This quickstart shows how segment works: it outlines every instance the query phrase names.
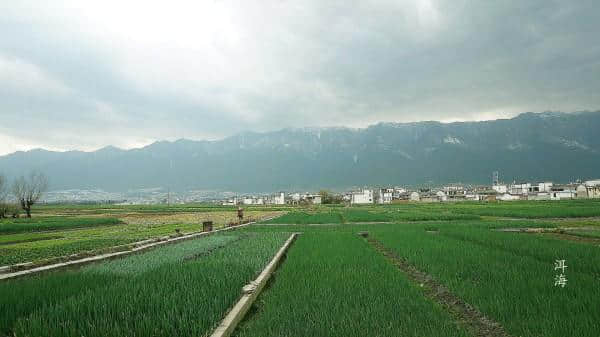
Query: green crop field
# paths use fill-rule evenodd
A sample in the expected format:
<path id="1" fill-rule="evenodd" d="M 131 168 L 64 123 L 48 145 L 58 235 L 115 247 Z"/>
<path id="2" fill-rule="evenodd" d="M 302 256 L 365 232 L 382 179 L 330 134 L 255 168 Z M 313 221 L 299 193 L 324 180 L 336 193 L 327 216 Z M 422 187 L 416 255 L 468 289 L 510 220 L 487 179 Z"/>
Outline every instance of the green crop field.
<path id="1" fill-rule="evenodd" d="M 304 211 L 292 211 L 283 216 L 270 220 L 262 222 L 264 224 L 331 224 L 377 222 L 425 221 L 448 220 L 474 220 L 481 219 L 480 215 L 472 214 L 462 214 L 444 210 L 426 211 L 428 210 L 381 207 L 363 207 L 341 208 L 322 207 L 322 208 L 308 212 Z"/>
<path id="2" fill-rule="evenodd" d="M 436 305 L 426 300 L 420 293 L 418 286 L 412 284 L 379 254 L 367 246 L 366 242 L 351 232 L 329 232 L 302 234 L 289 253 L 285 263 L 272 286 L 264 295 L 256 306 L 255 313 L 248 318 L 238 331 L 237 336 L 409 336 L 469 336 L 453 322 L 449 314 Z"/>
<path id="3" fill-rule="evenodd" d="M 43 217 L 41 218 L 5 219 L 0 222 L 0 234 L 11 234 L 29 232 L 34 232 L 54 230 L 59 230 L 110 225 L 114 225 L 122 223 L 118 218 L 91 218 L 69 217 Z"/>
<path id="4" fill-rule="evenodd" d="M 237 221 L 236 211 L 228 207 L 203 207 L 211 211 L 189 211 L 194 207 L 172 207 L 183 211 L 139 213 L 139 207 L 113 206 L 124 211 L 120 213 L 113 213 L 114 209 L 110 207 L 103 211 L 100 206 L 92 206 L 88 209 L 82 209 L 83 217 L 72 215 L 56 215 L 55 211 L 63 208 L 55 205 L 43 207 L 39 214 L 30 219 L 0 219 L 0 266 L 29 262 L 44 263 L 50 259 L 59 259 L 72 254 L 91 254 L 124 249 L 128 247 L 115 247 L 148 239 L 152 239 L 172 235 L 181 235 L 202 230 L 202 222 L 208 220 L 213 221 L 215 229 Z M 256 220 L 278 216 L 284 212 L 253 208 L 246 211 L 246 220 Z M 67 211 L 79 210 L 82 206 L 63 206 Z M 87 211 L 99 212 L 94 215 Z M 162 209 L 160 205 L 157 209 Z"/>
<path id="5" fill-rule="evenodd" d="M 129 257 L 0 282 L 0 336 L 208 336 L 240 296 L 242 287 L 254 279 L 292 232 L 301 232 L 274 275 L 233 334 L 239 336 L 518 336 L 526 337 L 598 336 L 600 292 L 600 202 L 595 200 L 542 202 L 399 204 L 343 207 L 332 206 L 291 207 L 257 213 L 276 218 L 235 230 L 162 247 Z M 30 229 L 0 234 L 0 261 L 21 262 L 129 243 L 144 238 L 198 230 L 200 221 L 210 215 L 223 223 L 236 214 L 231 209 L 196 205 L 174 207 L 165 212 L 142 207 L 119 214 L 112 208 L 52 205 L 23 225 L 51 220 L 78 218 L 116 218 L 124 223 L 91 223 L 88 227 L 78 227 L 68 220 L 58 229 Z M 555 268 L 556 260 L 565 260 L 565 287 L 554 284 L 559 273 Z M 461 311 L 458 302 L 471 305 L 474 311 Z M 487 331 L 485 324 L 500 329 L 501 333 Z M 368 232 L 368 238 L 359 237 L 358 232 Z"/>
<path id="6" fill-rule="evenodd" d="M 325 211 L 313 213 L 308 213 L 300 211 L 294 211 L 280 217 L 270 220 L 261 222 L 267 224 L 333 224 L 338 224 L 342 222 L 341 216 L 339 212 L 331 211 Z"/>
<path id="7" fill-rule="evenodd" d="M 239 295 L 241 287 L 254 278 L 285 240 L 288 235 L 264 233 L 260 235 L 241 234 L 217 235 L 163 247 L 143 254 L 89 266 L 78 270 L 52 273 L 24 279 L 11 280 L 0 283 L 0 313 L 0 331 L 5 335 L 30 336 L 118 336 L 126 335 L 145 336 L 155 335 L 166 336 L 200 336 L 216 326 L 228 308 Z"/>
<path id="8" fill-rule="evenodd" d="M 35 208 L 33 213 L 40 215 L 74 215 L 78 216 L 87 215 L 104 215 L 109 214 L 115 216 L 131 213 L 145 214 L 195 212 L 196 213 L 207 212 L 214 212 L 233 211 L 237 210 L 237 206 L 222 206 L 213 204 L 201 203 L 193 203 L 189 204 L 176 204 L 168 205 L 164 204 L 154 205 L 113 205 L 99 204 L 95 205 L 65 204 L 53 204 L 41 205 Z M 245 210 L 266 211 L 286 211 L 293 208 L 285 205 L 278 206 L 268 205 L 262 205 L 260 206 L 245 206 Z"/>
<path id="9" fill-rule="evenodd" d="M 471 214 L 498 217 L 525 218 L 568 218 L 591 217 L 600 217 L 600 201 L 596 200 L 566 200 L 564 201 L 525 201 L 502 203 L 458 203 L 452 206 L 454 212 L 466 214 Z"/>
<path id="10" fill-rule="evenodd" d="M 597 246 L 576 244 L 551 237 L 490 231 L 484 227 L 440 225 L 438 234 L 427 233 L 423 226 L 414 226 L 400 231 L 389 228 L 374 232 L 376 238 L 423 271 L 427 272 L 440 280 L 461 297 L 501 323 L 508 332 L 516 336 L 598 336 L 597 324 L 600 320 L 600 311 L 592 309 L 596 306 L 600 297 L 599 285 L 600 267 L 597 263 L 600 253 Z M 564 258 L 569 266 L 566 272 L 569 284 L 564 288 L 554 286 L 554 261 Z"/>

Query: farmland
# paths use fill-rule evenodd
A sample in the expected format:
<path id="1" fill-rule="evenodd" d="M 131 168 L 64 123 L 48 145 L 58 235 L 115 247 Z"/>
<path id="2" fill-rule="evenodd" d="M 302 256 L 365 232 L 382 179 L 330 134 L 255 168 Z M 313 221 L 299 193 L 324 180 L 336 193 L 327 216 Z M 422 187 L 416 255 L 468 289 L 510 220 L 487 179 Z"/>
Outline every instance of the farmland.
<path id="1" fill-rule="evenodd" d="M 157 335 L 198 336 L 214 327 L 232 302 L 236 299 L 242 286 L 252 279 L 288 236 L 281 234 L 264 234 L 257 238 L 247 234 L 235 235 L 214 235 L 204 239 L 187 241 L 180 244 L 167 246 L 139 255 L 86 267 L 80 270 L 52 273 L 22 280 L 10 280 L 0 284 L 1 332 L 5 334 L 12 332 L 21 336 L 119 336 L 126 334 L 142 336 Z"/>
<path id="2" fill-rule="evenodd" d="M 227 208 L 191 206 L 187 207 L 179 206 L 168 207 L 164 206 L 149 207 L 145 206 L 89 206 L 83 209 L 81 205 L 69 206 L 41 206 L 34 214 L 33 219 L 0 219 L 0 266 L 28 262 L 40 263 L 72 254 L 91 254 L 126 249 L 126 245 L 139 241 L 168 236 L 173 236 L 202 231 L 202 221 L 213 221 L 215 229 L 238 221 L 235 209 Z M 283 211 L 272 208 L 247 209 L 244 216 L 248 222 L 281 215 Z M 74 214 L 84 214 L 79 216 Z"/>
<path id="3" fill-rule="evenodd" d="M 0 335 L 32 336 L 209 335 L 239 297 L 242 287 L 256 276 L 292 232 L 301 233 L 289 250 L 285 259 L 233 334 L 239 336 L 519 336 L 527 337 L 597 336 L 600 311 L 595 310 L 600 299 L 600 217 L 600 202 L 588 201 L 488 203 L 406 204 L 375 206 L 335 207 L 321 206 L 272 209 L 247 209 L 247 215 L 256 212 L 256 219 L 278 216 L 254 225 L 161 247 L 119 259 L 0 282 Z M 25 262 L 33 255 L 21 247 L 42 247 L 47 243 L 80 235 L 93 247 L 97 239 L 126 244 L 147 237 L 173 234 L 175 227 L 186 233 L 200 229 L 200 220 L 209 216 L 222 227 L 233 211 L 226 207 L 191 206 L 159 211 L 144 207 L 127 210 L 106 207 L 74 208 L 56 205 L 35 216 L 24 227 L 53 218 L 55 229 L 28 229 L 0 236 L 0 250 L 10 246 L 15 257 L 21 250 Z M 566 286 L 556 285 L 556 260 L 566 260 Z M 87 226 L 77 225 L 73 218 L 100 219 Z"/>
<path id="4" fill-rule="evenodd" d="M 38 232 L 54 230 L 69 229 L 91 227 L 111 225 L 115 225 L 121 223 L 121 221 L 115 218 L 79 218 L 51 217 L 44 217 L 46 218 L 24 219 L 6 219 L 0 223 L 0 233 L 5 234 L 10 234 L 30 232 Z"/>
<path id="5" fill-rule="evenodd" d="M 450 315 L 420 295 L 420 290 L 399 273 L 362 240 L 351 232 L 326 232 L 322 233 L 305 233 L 291 250 L 272 287 L 264 295 L 257 307 L 256 313 L 240 328 L 238 336 L 363 336 L 367 333 L 376 336 L 402 336 L 406 335 L 429 336 L 469 336 L 454 324 Z"/>

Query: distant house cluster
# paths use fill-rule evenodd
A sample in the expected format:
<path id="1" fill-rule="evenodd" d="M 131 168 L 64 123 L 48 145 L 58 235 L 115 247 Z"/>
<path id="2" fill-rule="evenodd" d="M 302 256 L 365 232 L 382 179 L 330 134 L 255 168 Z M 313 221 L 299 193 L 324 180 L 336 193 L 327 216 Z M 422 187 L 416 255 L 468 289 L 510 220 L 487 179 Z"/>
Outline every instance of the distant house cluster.
<path id="1" fill-rule="evenodd" d="M 497 200 L 556 200 L 573 199 L 600 198 L 600 180 L 588 180 L 590 181 L 564 184 L 556 184 L 552 182 L 528 183 L 515 183 L 508 185 L 500 184 L 496 184 L 491 187 L 498 193 Z"/>
<path id="2" fill-rule="evenodd" d="M 600 198 L 600 180 L 588 180 L 590 181 L 564 184 L 556 184 L 552 182 L 502 184 L 497 183 L 490 186 L 450 185 L 439 188 L 424 188 L 412 190 L 408 190 L 401 188 L 384 188 L 373 190 L 365 189 L 350 193 L 347 199 L 354 204 L 378 203 L 383 204 L 406 201 L 421 202 L 473 201 L 493 201 L 530 200 L 554 200 Z M 379 197 L 370 198 L 374 195 Z"/>
<path id="3" fill-rule="evenodd" d="M 283 191 L 272 195 L 252 196 L 246 196 L 230 198 L 222 202 L 222 205 L 227 205 L 231 206 L 236 205 L 275 205 L 298 204 L 321 204 L 321 195 L 308 193 L 292 193 L 286 195 Z"/>
<path id="4" fill-rule="evenodd" d="M 436 188 L 423 188 L 411 189 L 400 187 L 370 188 L 363 188 L 350 191 L 341 195 L 339 199 L 348 204 L 386 204 L 408 202 L 444 202 L 467 201 L 501 201 L 524 200 L 554 200 L 600 198 L 600 179 L 582 182 L 563 184 L 558 184 L 551 182 L 502 184 L 498 183 L 478 186 L 457 184 L 449 185 Z M 313 193 L 290 193 L 280 192 L 272 195 L 233 197 L 222 202 L 223 205 L 277 205 L 322 204 L 322 195 Z"/>

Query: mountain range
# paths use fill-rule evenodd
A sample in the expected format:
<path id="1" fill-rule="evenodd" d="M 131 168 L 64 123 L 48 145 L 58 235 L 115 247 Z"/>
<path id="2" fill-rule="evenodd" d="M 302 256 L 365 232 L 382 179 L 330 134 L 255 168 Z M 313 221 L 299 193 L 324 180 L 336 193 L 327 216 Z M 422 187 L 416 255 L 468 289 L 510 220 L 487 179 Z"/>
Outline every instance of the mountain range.
<path id="1" fill-rule="evenodd" d="M 110 146 L 93 152 L 72 151 L 56 152 L 39 149 L 0 156 L 0 173 L 13 178 L 37 169 L 48 176 L 51 190 L 98 188 L 111 191 L 156 187 L 178 190 L 209 189 L 242 192 L 267 192 L 281 190 L 313 190 L 322 188 L 341 189 L 371 185 L 383 186 L 457 183 L 490 184 L 492 171 L 500 171 L 500 179 L 507 182 L 549 180 L 563 182 L 600 177 L 600 111 L 572 113 L 523 113 L 514 118 L 475 122 L 444 123 L 432 121 L 408 123 L 382 123 L 359 129 L 341 127 L 289 129 L 262 133 L 246 132 L 215 141 L 195 141 L 182 139 L 174 142 L 160 141 L 139 149 L 124 150 Z"/>

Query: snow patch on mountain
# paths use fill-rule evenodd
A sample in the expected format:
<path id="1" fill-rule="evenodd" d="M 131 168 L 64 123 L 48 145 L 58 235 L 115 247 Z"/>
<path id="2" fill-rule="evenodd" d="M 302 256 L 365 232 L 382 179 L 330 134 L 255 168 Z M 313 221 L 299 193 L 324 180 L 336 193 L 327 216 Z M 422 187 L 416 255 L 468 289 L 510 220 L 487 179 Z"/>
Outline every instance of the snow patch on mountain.
<path id="1" fill-rule="evenodd" d="M 458 138 L 448 135 L 443 140 L 444 143 L 451 144 L 460 144 L 464 143 Z"/>
<path id="2" fill-rule="evenodd" d="M 571 148 L 575 148 L 585 150 L 590 150 L 590 147 L 584 144 L 582 144 L 576 141 L 577 140 L 572 140 L 561 138 L 560 141 L 564 146 Z"/>

